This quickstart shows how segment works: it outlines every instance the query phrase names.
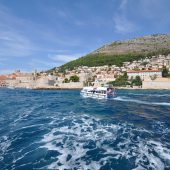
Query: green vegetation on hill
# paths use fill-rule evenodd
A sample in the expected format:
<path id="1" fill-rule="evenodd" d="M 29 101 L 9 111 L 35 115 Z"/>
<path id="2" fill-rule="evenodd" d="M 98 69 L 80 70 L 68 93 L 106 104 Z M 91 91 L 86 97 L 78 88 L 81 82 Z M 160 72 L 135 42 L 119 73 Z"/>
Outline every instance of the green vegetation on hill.
<path id="1" fill-rule="evenodd" d="M 139 60 L 143 58 L 150 57 L 154 55 L 162 54 L 166 55 L 170 53 L 170 49 L 160 49 L 158 50 L 153 52 L 147 53 L 138 53 L 140 54 L 135 53 L 129 54 L 113 55 L 105 54 L 101 53 L 91 54 L 85 56 L 73 61 L 69 62 L 65 64 L 60 67 L 59 68 L 59 72 L 64 72 L 67 68 L 68 70 L 72 70 L 75 68 L 79 66 L 86 66 L 91 67 L 96 66 L 111 65 L 122 66 L 123 64 L 123 62 L 131 62 L 135 60 Z"/>
<path id="2" fill-rule="evenodd" d="M 132 54 L 120 55 L 116 56 L 104 54 L 90 54 L 86 56 L 70 62 L 61 66 L 59 69 L 60 72 L 62 72 L 67 69 L 70 70 L 72 70 L 76 67 L 81 66 L 87 66 L 91 67 L 95 66 L 112 65 L 122 66 L 123 62 L 126 61 L 132 61 L 144 57 L 141 55 L 130 55 Z"/>

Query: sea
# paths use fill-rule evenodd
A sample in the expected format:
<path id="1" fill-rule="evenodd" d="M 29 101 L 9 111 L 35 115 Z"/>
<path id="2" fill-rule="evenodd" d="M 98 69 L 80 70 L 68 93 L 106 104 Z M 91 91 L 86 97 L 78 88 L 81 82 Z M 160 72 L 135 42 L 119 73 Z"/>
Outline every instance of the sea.
<path id="1" fill-rule="evenodd" d="M 36 90 L 14 89 L 1 89 L 0 90 L 0 170 L 94 170 L 170 170 L 170 91 L 166 90 L 117 90 L 117 97 L 113 99 L 103 99 L 83 98 L 80 94 L 80 90 Z"/>

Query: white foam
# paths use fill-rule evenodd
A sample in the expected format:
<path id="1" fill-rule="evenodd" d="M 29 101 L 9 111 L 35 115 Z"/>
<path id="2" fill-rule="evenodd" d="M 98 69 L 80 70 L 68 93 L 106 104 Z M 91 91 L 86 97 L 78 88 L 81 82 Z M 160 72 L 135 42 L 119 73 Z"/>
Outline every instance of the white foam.
<path id="1" fill-rule="evenodd" d="M 150 104 L 157 105 L 170 106 L 170 103 L 164 102 L 154 102 Z"/>
<path id="2" fill-rule="evenodd" d="M 35 108 L 36 110 L 36 107 L 32 107 L 28 109 L 27 109 L 23 112 L 19 114 L 17 120 L 16 118 L 13 124 L 13 126 L 15 126 L 17 122 L 18 122 L 28 117 L 34 110 Z"/>
<path id="3" fill-rule="evenodd" d="M 150 165 L 151 168 L 159 170 L 164 170 L 164 164 L 159 158 L 154 156 L 153 154 L 149 154 L 148 157 L 148 158 Z"/>
<path id="4" fill-rule="evenodd" d="M 166 106 L 170 106 L 170 103 L 166 102 L 150 102 L 139 100 L 126 97 L 117 97 L 113 99 L 119 101 L 131 102 L 140 104 L 151 105 L 159 105 Z"/>
<path id="5" fill-rule="evenodd" d="M 4 159 L 3 155 L 4 155 L 11 144 L 11 142 L 8 138 L 7 136 L 2 136 L 2 138 L 0 140 L 0 149 L 1 155 L 0 156 L 0 160 L 3 160 Z"/>
<path id="6" fill-rule="evenodd" d="M 109 160 L 116 159 L 118 160 L 122 158 L 128 159 L 136 157 L 134 163 L 136 167 L 135 170 L 149 169 L 156 169 L 161 170 L 170 165 L 169 160 L 169 154 L 170 152 L 166 146 L 164 146 L 159 142 L 153 140 L 149 141 L 138 136 L 136 136 L 136 132 L 140 134 L 143 133 L 147 133 L 151 134 L 152 132 L 147 130 L 143 128 L 135 128 L 133 125 L 121 124 L 118 125 L 110 123 L 103 124 L 100 119 L 96 120 L 95 118 L 82 115 L 77 117 L 73 115 L 65 116 L 65 120 L 61 120 L 67 122 L 71 118 L 72 121 L 70 125 L 63 124 L 60 128 L 54 128 L 48 133 L 43 138 L 40 143 L 42 148 L 46 148 L 49 150 L 55 150 L 60 153 L 57 157 L 57 161 L 55 161 L 49 165 L 47 169 L 72 169 L 76 168 L 81 169 L 99 169 L 106 164 Z M 93 149 L 101 149 L 103 156 L 97 161 L 93 160 L 93 158 L 87 161 L 87 152 Z M 115 147 L 109 145 L 109 143 L 115 142 L 119 138 L 117 143 Z M 92 148 L 88 148 L 89 142 L 93 142 Z M 153 155 L 149 150 L 156 152 L 157 156 Z M 162 160 L 168 161 L 166 166 Z M 68 155 L 71 155 L 71 159 L 67 160 Z M 146 159 L 150 164 L 145 164 Z M 77 123 L 81 121 L 83 123 Z M 132 138 L 135 137 L 135 140 Z M 54 122 L 57 123 L 57 121 Z"/>
<path id="7" fill-rule="evenodd" d="M 170 96 L 169 94 L 151 94 L 145 93 L 146 94 L 135 93 L 127 93 L 127 95 L 138 96 L 149 96 L 153 97 L 151 96 L 159 97 L 163 97 L 168 96 L 166 97 Z"/>
<path id="8" fill-rule="evenodd" d="M 148 143 L 152 145 L 154 145 L 154 147 L 156 151 L 162 159 L 163 159 L 169 162 L 170 164 L 170 149 L 169 149 L 164 146 L 159 142 L 153 141 L 149 141 Z"/>

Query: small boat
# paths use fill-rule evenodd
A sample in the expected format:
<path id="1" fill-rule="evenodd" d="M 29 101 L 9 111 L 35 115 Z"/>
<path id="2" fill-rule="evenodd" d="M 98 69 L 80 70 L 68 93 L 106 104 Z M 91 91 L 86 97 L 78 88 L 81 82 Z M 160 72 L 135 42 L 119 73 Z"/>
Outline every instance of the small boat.
<path id="1" fill-rule="evenodd" d="M 83 88 L 80 93 L 83 97 L 89 97 L 101 99 L 115 98 L 116 96 L 115 89 L 112 88 L 114 87 L 107 86 L 99 87 L 95 88 L 91 86 L 89 87 L 83 87 Z"/>

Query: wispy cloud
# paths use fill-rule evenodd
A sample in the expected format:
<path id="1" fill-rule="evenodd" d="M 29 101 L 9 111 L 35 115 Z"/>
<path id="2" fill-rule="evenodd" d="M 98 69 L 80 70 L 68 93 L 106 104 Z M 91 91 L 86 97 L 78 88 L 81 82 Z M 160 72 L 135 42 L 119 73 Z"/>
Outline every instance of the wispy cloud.
<path id="1" fill-rule="evenodd" d="M 4 75 L 13 73 L 17 70 L 19 69 L 0 69 L 0 75 L 3 75 L 4 73 Z M 23 69 L 20 71 L 27 73 L 25 72 L 29 72 L 31 70 Z"/>
<path id="2" fill-rule="evenodd" d="M 170 22 L 170 13 L 170 9 L 169 11 L 170 5 L 169 0 L 137 0 L 139 1 L 133 0 L 120 0 L 120 3 L 118 8 L 114 16 L 115 32 L 122 33 L 122 34 L 126 33 L 130 33 L 138 31 L 142 31 L 141 29 L 147 30 L 146 25 L 148 26 L 149 25 L 151 29 L 152 27 L 152 32 L 156 30 L 166 30 L 166 27 L 169 26 Z"/>
<path id="3" fill-rule="evenodd" d="M 51 28 L 45 25 L 45 23 L 41 24 L 42 23 L 36 23 L 26 19 L 17 17 L 17 16 L 12 14 L 12 13 L 9 9 L 5 7 L 0 4 L 0 56 L 4 56 L 4 57 L 8 56 L 13 57 L 23 57 L 36 55 L 37 52 L 46 52 L 67 51 L 64 49 L 63 51 L 62 47 L 65 46 L 70 47 L 74 46 L 78 46 L 80 43 L 80 41 L 74 38 L 74 39 L 64 35 L 60 35 L 60 34 L 56 32 L 54 28 Z M 65 17 L 66 17 L 66 14 L 62 11 L 58 11 L 58 15 Z"/>
<path id="4" fill-rule="evenodd" d="M 113 20 L 114 20 L 115 26 L 115 31 L 118 33 L 122 33 L 122 34 L 126 33 L 130 33 L 136 30 L 136 26 L 129 20 L 124 16 L 120 16 L 122 15 L 118 16 L 115 16 Z"/>
<path id="5" fill-rule="evenodd" d="M 126 15 L 127 11 L 128 2 L 130 1 L 127 0 L 121 0 L 121 2 L 118 8 L 118 9 L 115 14 L 113 18 L 114 24 L 115 32 L 122 34 L 129 33 L 136 31 L 137 27 L 130 19 L 128 19 Z"/>
<path id="6" fill-rule="evenodd" d="M 11 30 L 12 31 L 9 31 L 1 30 L 0 35 L 1 42 L 0 43 L 0 56 L 11 56 L 20 57 L 27 56 L 31 54 L 32 54 L 33 46 L 29 40 L 25 37 L 20 34 L 17 33 Z"/>
<path id="7" fill-rule="evenodd" d="M 59 62 L 65 63 L 76 59 L 84 55 L 85 54 L 76 54 L 72 55 L 60 54 L 50 54 L 49 53 L 48 58 L 54 61 Z"/>
<path id="8" fill-rule="evenodd" d="M 28 56 L 32 54 L 33 52 L 37 47 L 36 46 L 31 40 L 28 36 L 24 35 L 23 30 L 26 30 L 31 24 L 32 23 L 28 21 L 17 17 L 14 15 L 12 15 L 11 11 L 7 8 L 1 5 L 0 6 L 0 57 L 9 57 L 7 56 L 14 57 Z"/>
<path id="9" fill-rule="evenodd" d="M 28 57 L 30 62 L 23 63 L 23 65 L 31 70 L 35 68 L 44 69 L 50 68 L 58 65 L 57 61 L 53 60 L 49 62 L 48 53 L 58 53 L 62 54 L 68 52 L 73 47 L 81 45 L 79 39 L 67 36 L 63 34 L 58 33 L 53 27 L 49 27 L 45 22 L 36 23 L 27 19 L 20 17 L 16 16 L 10 9 L 0 4 L 0 65 L 3 65 L 9 68 L 11 67 L 12 60 L 19 61 L 21 56 L 23 61 L 28 61 Z M 64 59 L 59 59 L 58 62 L 65 62 L 71 60 L 71 55 L 70 58 L 63 55 L 59 57 Z M 67 17 L 67 13 L 61 10 L 58 10 L 57 13 L 60 17 Z M 18 67 L 20 67 L 21 62 L 16 62 Z M 4 69 L 7 70 L 9 69 Z M 5 72 L 7 71 L 2 71 Z"/>
<path id="10" fill-rule="evenodd" d="M 129 0 L 122 0 L 120 4 L 119 9 L 124 10 L 126 8 L 128 1 Z"/>
<path id="11" fill-rule="evenodd" d="M 35 70 L 35 69 L 39 71 L 46 70 L 48 69 L 46 68 L 51 68 L 55 67 L 57 63 L 53 61 L 46 60 L 36 59 L 31 59 L 28 63 L 29 68 L 31 68 L 31 70 Z"/>
<path id="12" fill-rule="evenodd" d="M 0 75 L 13 73 L 14 71 L 14 69 L 0 69 Z"/>
<path id="13" fill-rule="evenodd" d="M 158 23 L 163 21 L 163 22 L 167 23 L 165 22 L 170 22 L 170 9 L 169 11 L 170 5 L 169 0 L 139 0 L 138 4 L 137 5 L 138 8 L 137 9 L 140 15 L 141 15 L 146 18 L 151 20 L 152 21 L 156 21 Z M 159 19 L 159 22 L 158 21 Z"/>

